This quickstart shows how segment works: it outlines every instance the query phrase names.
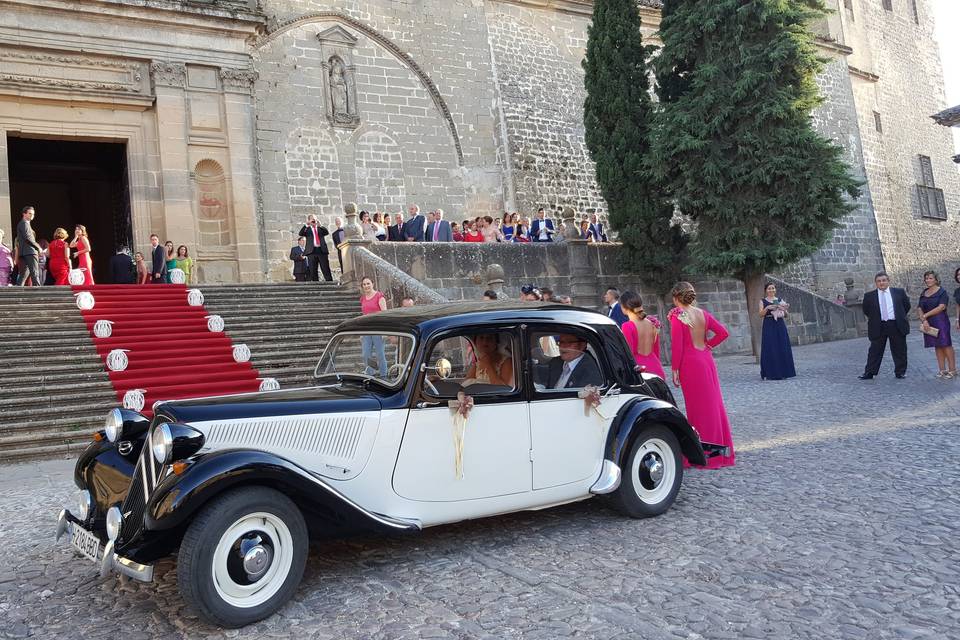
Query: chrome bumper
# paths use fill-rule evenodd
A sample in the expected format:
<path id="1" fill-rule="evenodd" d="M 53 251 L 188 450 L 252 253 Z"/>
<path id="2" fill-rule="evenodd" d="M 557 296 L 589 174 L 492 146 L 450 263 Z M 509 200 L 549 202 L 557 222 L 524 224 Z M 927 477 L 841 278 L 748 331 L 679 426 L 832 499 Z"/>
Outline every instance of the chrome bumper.
<path id="1" fill-rule="evenodd" d="M 611 493 L 619 488 L 621 481 L 621 469 L 613 462 L 609 460 L 604 460 L 599 479 L 590 487 L 590 493 L 599 495 Z"/>
<path id="2" fill-rule="evenodd" d="M 100 564 L 100 577 L 105 577 L 112 571 L 122 574 L 141 582 L 153 582 L 153 566 L 141 564 L 129 559 L 117 555 L 114 551 L 114 542 L 109 540 L 103 549 Z M 72 526 L 80 524 L 68 510 L 64 509 L 59 513 L 56 534 L 57 542 L 63 535 L 71 530 Z"/>

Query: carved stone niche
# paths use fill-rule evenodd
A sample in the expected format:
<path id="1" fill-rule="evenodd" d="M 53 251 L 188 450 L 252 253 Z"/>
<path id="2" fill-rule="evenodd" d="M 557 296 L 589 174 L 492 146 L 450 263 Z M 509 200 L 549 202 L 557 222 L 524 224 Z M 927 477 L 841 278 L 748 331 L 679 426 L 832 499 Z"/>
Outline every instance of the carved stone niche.
<path id="1" fill-rule="evenodd" d="M 338 24 L 318 34 L 322 59 L 325 112 L 330 122 L 334 127 L 350 129 L 356 129 L 360 124 L 360 114 L 357 100 L 356 75 L 353 53 L 358 39 Z"/>

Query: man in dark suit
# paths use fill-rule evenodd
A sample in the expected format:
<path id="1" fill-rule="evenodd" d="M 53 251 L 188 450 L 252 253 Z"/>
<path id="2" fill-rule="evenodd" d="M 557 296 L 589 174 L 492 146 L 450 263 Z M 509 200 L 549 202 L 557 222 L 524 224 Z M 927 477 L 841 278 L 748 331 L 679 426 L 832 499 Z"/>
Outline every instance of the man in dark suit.
<path id="1" fill-rule="evenodd" d="M 302 227 L 298 235 L 307 239 L 304 254 L 307 258 L 308 280 L 313 281 L 319 281 L 318 268 L 322 271 L 325 281 L 329 282 L 333 280 L 329 264 L 329 251 L 326 240 L 329 232 L 326 228 L 319 225 L 317 218 L 314 214 L 309 214 L 307 224 Z"/>
<path id="2" fill-rule="evenodd" d="M 452 230 L 449 222 L 443 219 L 444 213 L 442 209 L 438 209 L 433 215 L 434 220 L 428 225 L 425 240 L 429 241 L 444 242 L 453 242 L 453 237 Z"/>
<path id="3" fill-rule="evenodd" d="M 607 307 L 606 312 L 607 316 L 617 323 L 618 326 L 621 326 L 629 320 L 619 303 L 620 292 L 617 288 L 611 287 L 604 293 L 603 300 Z"/>
<path id="4" fill-rule="evenodd" d="M 603 225 L 599 220 L 598 215 L 594 213 L 595 214 L 591 214 L 589 228 L 593 235 L 595 242 L 608 242 L 608 238 Z"/>
<path id="5" fill-rule="evenodd" d="M 290 255 L 290 259 L 293 263 L 293 274 L 296 282 L 307 282 L 308 269 L 307 265 L 308 259 L 304 254 L 306 242 L 306 237 L 299 236 L 297 245 L 291 248 Z"/>
<path id="6" fill-rule="evenodd" d="M 29 276 L 32 286 L 41 286 L 43 283 L 39 275 L 39 257 L 42 250 L 36 239 L 31 223 L 35 215 L 35 209 L 31 206 L 25 206 L 21 212 L 22 217 L 17 227 L 17 235 L 16 239 L 19 252 L 19 257 L 22 262 L 23 266 L 18 275 L 17 286 L 24 286 Z"/>
<path id="7" fill-rule="evenodd" d="M 568 334 L 560 334 L 557 340 L 560 353 L 558 357 L 552 358 L 549 362 L 547 388 L 552 389 L 572 389 L 581 388 L 589 385 L 600 386 L 604 384 L 603 376 L 593 356 L 586 352 L 587 344 L 586 340 L 579 336 Z"/>
<path id="8" fill-rule="evenodd" d="M 159 244 L 159 237 L 155 234 L 151 234 L 150 239 L 152 249 L 151 250 L 152 268 L 151 266 L 152 280 L 152 284 L 161 284 L 165 283 L 166 269 L 166 253 L 164 247 Z"/>
<path id="9" fill-rule="evenodd" d="M 878 374 L 888 339 L 895 366 L 895 376 L 899 379 L 905 378 L 907 366 L 907 345 L 906 338 L 910 330 L 907 315 L 911 306 L 904 288 L 891 288 L 888 275 L 883 271 L 875 276 L 876 289 L 865 294 L 863 299 L 862 310 L 868 321 L 868 336 L 870 344 L 866 366 L 863 374 L 858 377 L 863 380 L 871 379 Z"/>
<path id="10" fill-rule="evenodd" d="M 545 211 L 542 207 L 537 210 L 537 219 L 534 220 L 530 232 L 530 237 L 533 242 L 553 242 L 553 236 L 555 232 L 553 221 L 545 217 Z"/>
<path id="11" fill-rule="evenodd" d="M 343 222 L 341 217 L 335 218 L 336 229 L 332 232 L 331 236 L 334 246 L 337 250 L 338 260 L 340 266 L 341 274 L 343 273 L 342 251 L 339 247 L 343 242 L 345 238 L 345 232 L 343 228 Z"/>
<path id="12" fill-rule="evenodd" d="M 404 233 L 405 227 L 403 220 L 403 213 L 397 213 L 395 216 L 396 223 L 388 228 L 388 241 L 405 241 L 406 237 Z"/>
<path id="13" fill-rule="evenodd" d="M 410 218 L 404 225 L 403 233 L 406 241 L 413 241 L 420 242 L 424 241 L 425 227 L 425 219 L 417 205 L 414 205 L 409 208 Z"/>
<path id="14" fill-rule="evenodd" d="M 109 259 L 109 269 L 111 276 L 111 282 L 114 284 L 133 284 L 135 281 L 135 275 L 136 271 L 134 262 L 130 255 L 128 247 L 120 247 L 115 254 Z"/>

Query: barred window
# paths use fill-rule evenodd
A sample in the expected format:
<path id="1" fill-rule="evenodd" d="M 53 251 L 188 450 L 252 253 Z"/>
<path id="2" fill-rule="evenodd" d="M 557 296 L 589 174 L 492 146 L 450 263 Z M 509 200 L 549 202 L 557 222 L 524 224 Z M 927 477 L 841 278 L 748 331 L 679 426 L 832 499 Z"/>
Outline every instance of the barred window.
<path id="1" fill-rule="evenodd" d="M 932 162 L 930 157 L 920 154 L 919 159 L 921 171 L 922 184 L 929 187 L 935 187 L 935 184 L 932 166 Z"/>
<path id="2" fill-rule="evenodd" d="M 947 220 L 947 213 L 942 189 L 936 189 L 931 158 L 920 154 L 919 159 L 922 184 L 916 185 L 921 217 L 942 220 Z"/>
<path id="3" fill-rule="evenodd" d="M 882 125 L 881 114 L 875 110 L 873 113 L 875 124 L 875 128 L 878 133 L 883 133 Z"/>

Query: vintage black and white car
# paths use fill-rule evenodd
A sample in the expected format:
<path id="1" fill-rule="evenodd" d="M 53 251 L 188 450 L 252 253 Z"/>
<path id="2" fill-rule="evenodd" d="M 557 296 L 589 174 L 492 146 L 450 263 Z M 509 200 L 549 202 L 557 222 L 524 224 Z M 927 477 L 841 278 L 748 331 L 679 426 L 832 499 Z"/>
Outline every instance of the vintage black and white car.
<path id="1" fill-rule="evenodd" d="M 129 410 L 115 409 L 76 464 L 79 507 L 60 513 L 57 537 L 66 534 L 77 551 L 99 565 L 102 576 L 114 571 L 144 582 L 153 580 L 153 562 L 176 551 L 179 588 L 185 601 L 210 622 L 227 627 L 242 626 L 269 616 L 291 597 L 302 578 L 310 535 L 327 537 L 355 529 L 400 532 L 522 510 L 538 509 L 604 495 L 627 516 L 639 518 L 661 514 L 672 505 L 681 487 L 684 457 L 696 466 L 723 449 L 700 441 L 661 379 L 638 371 L 618 326 L 601 314 L 564 305 L 520 303 L 462 303 L 397 309 L 355 318 L 339 326 L 316 368 L 316 387 L 158 403 L 152 420 Z"/>

